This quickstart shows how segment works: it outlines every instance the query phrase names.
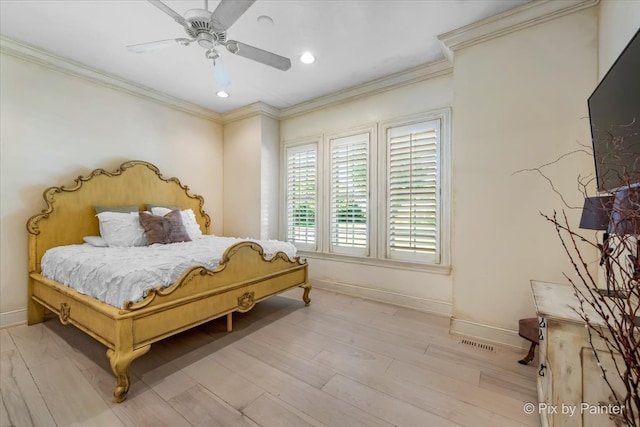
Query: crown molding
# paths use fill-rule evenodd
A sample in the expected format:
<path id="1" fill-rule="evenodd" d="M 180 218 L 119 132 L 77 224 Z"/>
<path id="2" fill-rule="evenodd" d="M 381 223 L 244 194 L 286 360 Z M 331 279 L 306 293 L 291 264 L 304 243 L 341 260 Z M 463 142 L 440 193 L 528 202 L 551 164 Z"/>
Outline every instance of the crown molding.
<path id="1" fill-rule="evenodd" d="M 327 95 L 323 96 L 286 108 L 280 110 L 280 118 L 285 119 L 308 113 L 365 96 L 371 96 L 382 92 L 387 91 L 443 75 L 452 73 L 453 69 L 453 65 L 449 60 L 441 60 L 411 68 L 407 70 L 390 75 L 355 86 Z"/>
<path id="2" fill-rule="evenodd" d="M 0 53 L 15 57 L 60 72 L 76 77 L 147 100 L 202 118 L 218 123 L 222 123 L 222 116 L 218 113 L 133 82 L 113 75 L 72 60 L 65 58 L 23 42 L 0 35 Z"/>
<path id="3" fill-rule="evenodd" d="M 280 110 L 268 104 L 261 102 L 257 102 L 223 113 L 221 116 L 223 123 L 226 124 L 258 115 L 265 116 L 278 120 L 281 119 Z"/>
<path id="4" fill-rule="evenodd" d="M 597 5 L 600 0 L 535 0 L 519 7 L 440 35 L 438 37 L 443 49 L 446 58 L 453 61 L 455 51 L 461 49 L 532 26 Z"/>

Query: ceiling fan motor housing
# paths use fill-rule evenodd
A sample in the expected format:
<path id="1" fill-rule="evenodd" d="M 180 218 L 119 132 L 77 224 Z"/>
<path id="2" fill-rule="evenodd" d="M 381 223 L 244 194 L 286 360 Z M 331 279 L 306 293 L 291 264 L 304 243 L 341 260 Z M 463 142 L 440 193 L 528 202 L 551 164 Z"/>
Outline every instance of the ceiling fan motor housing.
<path id="1" fill-rule="evenodd" d="M 212 13 L 203 9 L 191 9 L 186 12 L 184 16 L 185 20 L 189 23 L 189 27 L 185 27 L 186 33 L 193 38 L 196 38 L 201 46 L 205 48 L 211 48 L 217 43 L 226 43 L 226 30 L 218 23 L 212 17 Z"/>

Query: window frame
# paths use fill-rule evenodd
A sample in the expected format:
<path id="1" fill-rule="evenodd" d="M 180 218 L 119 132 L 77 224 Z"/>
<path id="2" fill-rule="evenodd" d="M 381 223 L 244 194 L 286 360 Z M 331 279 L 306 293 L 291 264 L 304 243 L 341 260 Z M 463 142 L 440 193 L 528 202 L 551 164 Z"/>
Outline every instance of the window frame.
<path id="1" fill-rule="evenodd" d="M 451 134 L 451 108 L 444 108 L 432 111 L 381 122 L 379 131 L 380 141 L 379 146 L 380 192 L 385 201 L 379 205 L 379 225 L 378 233 L 381 237 L 378 241 L 378 251 L 385 259 L 431 265 L 450 266 L 450 197 L 451 167 L 450 156 Z M 437 169 L 436 222 L 436 252 L 431 256 L 427 254 L 417 254 L 410 252 L 403 254 L 391 250 L 389 237 L 390 229 L 390 213 L 388 209 L 389 189 L 389 182 L 388 134 L 391 129 L 419 124 L 439 120 L 438 161 Z"/>
<path id="2" fill-rule="evenodd" d="M 372 214 L 372 206 L 375 206 L 372 200 L 372 189 L 375 182 L 375 176 L 372 159 L 372 155 L 375 151 L 377 139 L 377 129 L 375 125 L 360 127 L 338 132 L 331 133 L 326 135 L 324 140 L 325 152 L 325 164 L 327 168 L 325 175 L 324 185 L 325 201 L 325 219 L 326 231 L 323 237 L 326 244 L 327 253 L 364 257 L 371 257 L 372 249 L 372 239 L 371 230 L 375 230 L 372 226 L 372 221 L 376 214 Z M 349 144 L 350 139 L 357 140 L 361 138 L 366 139 L 366 146 L 367 154 L 366 159 L 367 181 L 366 195 L 367 201 L 366 224 L 365 230 L 366 242 L 365 248 L 359 248 L 336 245 L 333 244 L 332 234 L 333 230 L 332 201 L 333 192 L 332 181 L 332 158 L 334 142 L 338 144 Z"/>
<path id="3" fill-rule="evenodd" d="M 281 206 L 284 212 L 280 217 L 280 227 L 282 239 L 288 241 L 289 216 L 288 215 L 288 164 L 289 152 L 302 150 L 306 147 L 315 147 L 316 153 L 316 161 L 315 204 L 316 208 L 314 224 L 315 240 L 313 244 L 298 242 L 291 242 L 298 250 L 314 252 L 322 250 L 322 240 L 321 235 L 323 227 L 322 224 L 322 206 L 321 187 L 323 166 L 321 136 L 315 136 L 296 140 L 285 143 L 282 152 L 282 165 L 283 165 L 281 177 Z"/>
<path id="4" fill-rule="evenodd" d="M 283 142 L 281 175 L 282 175 L 281 206 L 284 211 L 280 222 L 281 237 L 286 240 L 287 228 L 287 202 L 286 198 L 287 150 L 292 147 L 315 143 L 317 156 L 316 185 L 316 210 L 315 214 L 316 240 L 315 249 L 296 244 L 300 252 L 308 258 L 326 259 L 365 265 L 376 265 L 409 270 L 428 271 L 439 274 L 450 274 L 451 268 L 450 248 L 451 243 L 451 108 L 447 107 L 352 128 Z M 432 258 L 416 256 L 389 256 L 388 222 L 387 151 L 387 133 L 389 129 L 424 122 L 440 120 L 438 178 L 439 178 L 437 242 L 437 257 Z M 368 193 L 367 252 L 336 251 L 331 248 L 331 140 L 357 135 L 362 133 L 369 133 L 368 166 Z"/>

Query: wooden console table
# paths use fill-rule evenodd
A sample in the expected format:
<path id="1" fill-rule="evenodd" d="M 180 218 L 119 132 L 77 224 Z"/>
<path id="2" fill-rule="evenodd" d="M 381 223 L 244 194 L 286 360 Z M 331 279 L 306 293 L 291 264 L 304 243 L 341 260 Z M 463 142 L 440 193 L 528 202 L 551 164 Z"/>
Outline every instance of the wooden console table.
<path id="1" fill-rule="evenodd" d="M 539 404 L 537 409 L 540 413 L 543 426 L 555 427 L 564 426 L 586 426 L 600 427 L 616 425 L 613 419 L 620 410 L 614 400 L 611 392 L 601 376 L 601 372 L 589 342 L 589 338 L 585 323 L 572 307 L 578 307 L 578 301 L 572 286 L 535 281 L 531 281 L 531 285 L 540 327 L 539 346 L 539 355 L 540 363 L 537 383 Z M 599 351 L 601 362 L 612 375 L 610 379 L 619 381 L 610 356 L 601 340 L 597 339 L 593 343 Z M 593 311 L 589 316 L 590 320 L 595 323 L 601 318 Z"/>

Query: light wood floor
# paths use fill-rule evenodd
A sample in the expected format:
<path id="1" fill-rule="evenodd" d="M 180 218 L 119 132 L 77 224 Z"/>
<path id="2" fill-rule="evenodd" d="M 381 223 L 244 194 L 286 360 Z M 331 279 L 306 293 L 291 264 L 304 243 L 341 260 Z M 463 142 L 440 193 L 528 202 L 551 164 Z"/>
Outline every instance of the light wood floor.
<path id="1" fill-rule="evenodd" d="M 112 398 L 115 382 L 102 345 L 72 326 L 62 326 L 56 318 L 30 327 L 23 325 L 0 330 L 1 386 L 0 426 L 190 426 L 454 426 L 540 426 L 538 416 L 523 413 L 524 402 L 537 402 L 535 387 L 536 367 L 517 364 L 523 354 L 497 347 L 494 352 L 463 343 L 448 334 L 448 319 L 398 307 L 314 289 L 311 293 L 312 305 L 304 307 L 299 288 L 258 304 L 250 313 L 234 315 L 234 332 L 226 333 L 224 317 L 154 345 L 149 352 L 131 365 L 132 386 L 126 401 L 117 405 Z"/>

